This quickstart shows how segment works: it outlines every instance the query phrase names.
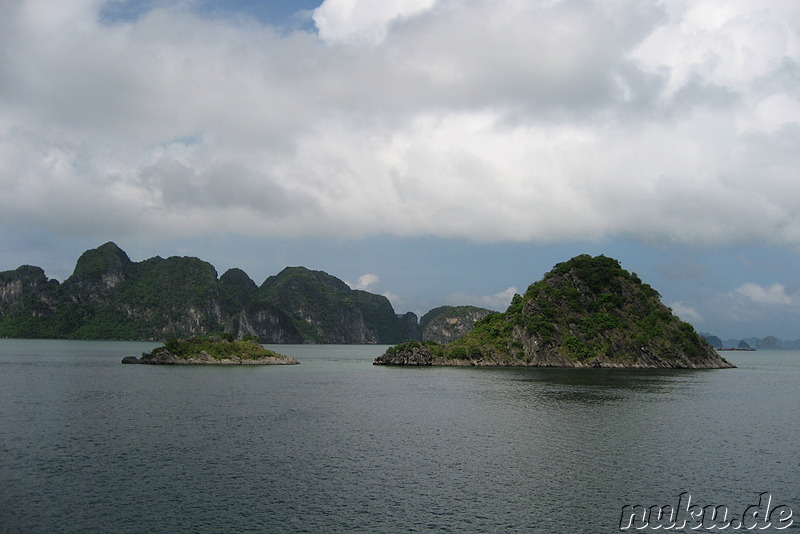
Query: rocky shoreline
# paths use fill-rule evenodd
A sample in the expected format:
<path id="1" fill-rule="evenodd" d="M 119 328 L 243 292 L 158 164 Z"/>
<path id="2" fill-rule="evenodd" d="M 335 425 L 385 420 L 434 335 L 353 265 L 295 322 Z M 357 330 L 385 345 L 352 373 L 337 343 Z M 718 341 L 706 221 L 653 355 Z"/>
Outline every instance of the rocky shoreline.
<path id="1" fill-rule="evenodd" d="M 183 358 L 172 355 L 160 355 L 155 357 L 151 357 L 147 354 L 143 354 L 140 358 L 133 356 L 124 357 L 121 363 L 126 364 L 178 365 L 295 365 L 300 363 L 297 359 L 288 356 L 280 357 L 269 356 L 259 359 L 252 359 L 237 357 L 217 359 L 204 352 L 202 352 L 196 356 Z"/>
<path id="2" fill-rule="evenodd" d="M 254 339 L 236 341 L 229 339 L 202 337 L 193 337 L 182 340 L 168 340 L 164 346 L 159 347 L 148 353 L 143 353 L 141 357 L 129 356 L 123 358 L 121 364 L 185 365 L 295 365 L 300 363 L 297 359 L 274 352 L 263 347 Z"/>
<path id="3" fill-rule="evenodd" d="M 604 368 L 627 369 L 719 369 L 736 367 L 722 358 L 683 358 L 679 360 L 662 358 L 655 354 L 642 353 L 637 360 L 615 361 L 606 357 L 598 357 L 590 361 L 584 361 L 562 357 L 557 354 L 552 354 L 547 357 L 541 357 L 527 361 L 500 355 L 494 357 L 489 354 L 475 358 L 450 358 L 433 355 L 430 346 L 412 342 L 398 346 L 374 359 L 373 365 L 398 366 L 478 367 L 540 367 L 563 368 Z"/>

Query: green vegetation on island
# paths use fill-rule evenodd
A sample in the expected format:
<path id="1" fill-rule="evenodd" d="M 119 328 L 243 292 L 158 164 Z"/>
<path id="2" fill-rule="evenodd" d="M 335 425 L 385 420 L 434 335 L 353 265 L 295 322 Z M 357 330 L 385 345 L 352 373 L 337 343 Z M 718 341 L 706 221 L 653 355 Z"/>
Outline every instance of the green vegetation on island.
<path id="1" fill-rule="evenodd" d="M 12 271 L 0 272 L 0 337 L 36 338 L 162 340 L 166 338 L 231 334 L 236 338 L 252 335 L 264 343 L 397 343 L 405 339 L 420 337 L 415 314 L 397 315 L 385 296 L 352 289 L 335 276 L 301 267 L 290 267 L 267 279 L 259 288 L 242 269 L 230 269 L 219 277 L 211 264 L 194 257 L 156 257 L 135 263 L 115 244 L 110 242 L 82 254 L 72 274 L 63 283 L 48 279 L 40 267 L 24 266 Z"/>
<path id="2" fill-rule="evenodd" d="M 530 285 L 524 295 L 515 295 L 506 312 L 488 314 L 468 333 L 449 343 L 410 341 L 391 348 L 373 363 L 388 365 L 463 365 L 508 366 L 673 368 L 716 368 L 733 367 L 686 323 L 680 320 L 660 300 L 660 294 L 634 274 L 622 269 L 618 261 L 604 256 L 581 255 L 557 265 L 539 281 Z"/>
<path id="3" fill-rule="evenodd" d="M 257 339 L 250 337 L 236 341 L 231 336 L 215 337 L 202 337 L 195 336 L 185 339 L 168 339 L 163 346 L 159 347 L 148 353 L 143 353 L 140 358 L 130 356 L 123 359 L 121 363 L 130 364 L 183 364 L 206 365 L 268 365 L 295 364 L 299 363 L 295 358 L 289 357 L 267 349 L 258 343 Z"/>
<path id="4" fill-rule="evenodd" d="M 257 297 L 259 303 L 267 303 L 285 312 L 301 338 L 306 342 L 317 343 L 353 343 L 357 344 L 384 343 L 391 339 L 397 341 L 416 335 L 416 315 L 398 317 L 388 299 L 384 296 L 350 288 L 345 282 L 327 273 L 300 267 L 287 267 L 278 274 L 267 278 L 260 288 Z"/>

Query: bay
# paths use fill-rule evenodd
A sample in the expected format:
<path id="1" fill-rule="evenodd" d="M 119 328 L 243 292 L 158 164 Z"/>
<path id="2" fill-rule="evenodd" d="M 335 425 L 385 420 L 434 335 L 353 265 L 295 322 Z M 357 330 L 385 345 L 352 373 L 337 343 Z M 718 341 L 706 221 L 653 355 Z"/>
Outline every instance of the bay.
<path id="1" fill-rule="evenodd" d="M 371 360 L 385 350 L 383 346 L 277 345 L 268 347 L 301 360 L 298 366 L 217 367 L 123 366 L 120 358 L 153 349 L 154 343 L 0 339 L 0 533 L 74 532 L 366 532 L 618 532 L 623 505 L 677 505 L 680 493 L 689 492 L 697 505 L 725 505 L 738 517 L 764 493 L 795 511 L 795 523 L 783 532 L 797 531 L 800 524 L 800 351 L 724 352 L 739 368 L 727 370 L 673 370 L 409 368 L 372 367 Z"/>

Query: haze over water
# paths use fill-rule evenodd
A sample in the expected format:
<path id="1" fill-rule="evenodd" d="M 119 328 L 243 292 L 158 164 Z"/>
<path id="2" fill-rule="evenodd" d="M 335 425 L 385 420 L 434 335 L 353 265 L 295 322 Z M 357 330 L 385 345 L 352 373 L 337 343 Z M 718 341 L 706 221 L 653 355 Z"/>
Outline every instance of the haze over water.
<path id="1" fill-rule="evenodd" d="M 677 505 L 679 493 L 689 492 L 698 505 L 726 505 L 738 516 L 764 492 L 770 492 L 774 502 L 800 511 L 800 442 L 796 423 L 800 409 L 800 350 L 723 354 L 739 367 L 729 370 L 636 370 L 412 368 L 374 367 L 370 362 L 385 346 L 270 346 L 302 361 L 301 366 L 244 368 L 145 366 L 120 366 L 120 358 L 154 348 L 148 343 L 0 340 L 0 532 L 586 532 L 617 532 L 624 504 Z"/>

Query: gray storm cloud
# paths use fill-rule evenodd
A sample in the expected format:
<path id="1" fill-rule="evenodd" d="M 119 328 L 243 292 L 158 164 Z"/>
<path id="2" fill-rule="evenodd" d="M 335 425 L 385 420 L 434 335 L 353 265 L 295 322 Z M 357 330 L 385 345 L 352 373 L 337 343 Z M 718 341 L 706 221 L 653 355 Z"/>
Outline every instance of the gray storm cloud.
<path id="1" fill-rule="evenodd" d="M 799 246 L 800 164 L 800 5 L 793 1 L 698 1 L 542 2 L 451 0 L 383 3 L 326 1 L 313 13 L 319 32 L 286 32 L 246 19 L 207 18 L 181 3 L 151 10 L 132 21 L 103 21 L 99 0 L 11 0 L 0 8 L 0 221 L 65 233 L 89 234 L 97 228 L 180 237 L 218 231 L 254 235 L 434 235 L 487 241 L 548 241 L 616 236 L 695 243 L 754 239 Z"/>

